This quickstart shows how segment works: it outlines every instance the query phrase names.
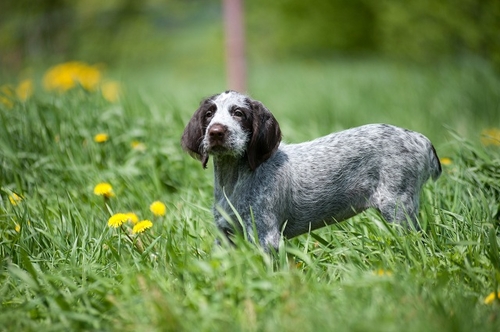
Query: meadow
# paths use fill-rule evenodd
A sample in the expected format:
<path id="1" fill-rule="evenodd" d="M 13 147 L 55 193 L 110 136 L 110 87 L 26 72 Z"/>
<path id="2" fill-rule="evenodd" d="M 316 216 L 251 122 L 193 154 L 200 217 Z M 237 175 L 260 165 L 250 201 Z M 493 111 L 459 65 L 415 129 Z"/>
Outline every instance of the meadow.
<path id="1" fill-rule="evenodd" d="M 212 222 L 212 165 L 207 170 L 180 149 L 181 132 L 202 98 L 226 89 L 221 68 L 196 68 L 189 64 L 103 71 L 102 67 L 74 62 L 21 75 L 1 78 L 0 109 L 0 331 L 464 331 L 500 331 L 500 301 L 494 298 L 500 286 L 500 79 L 487 65 L 475 59 L 424 66 L 365 59 L 285 63 L 250 65 L 249 91 L 276 115 L 287 142 L 298 142 L 369 122 L 387 122 L 421 132 L 433 141 L 443 164 L 443 177 L 424 186 L 419 217 L 423 232 L 407 231 L 386 223 L 372 210 L 341 223 L 283 242 L 279 252 L 272 255 L 238 237 L 236 247 L 213 245 L 219 234 Z"/>

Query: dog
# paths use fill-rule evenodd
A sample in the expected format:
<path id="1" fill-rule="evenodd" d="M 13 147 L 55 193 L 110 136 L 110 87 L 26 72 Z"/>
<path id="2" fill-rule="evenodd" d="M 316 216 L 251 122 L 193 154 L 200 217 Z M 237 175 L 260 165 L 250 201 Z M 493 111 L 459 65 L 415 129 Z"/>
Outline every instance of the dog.
<path id="1" fill-rule="evenodd" d="M 261 103 L 235 91 L 226 91 L 203 100 L 184 130 L 181 141 L 182 147 L 206 168 L 210 155 L 214 165 L 214 217 L 217 227 L 229 238 L 236 232 L 256 233 L 258 240 L 264 249 L 278 249 L 281 236 L 291 238 L 331 224 L 343 221 L 369 208 L 376 208 L 387 222 L 394 222 L 418 228 L 417 216 L 419 208 L 419 198 L 422 187 L 429 178 L 437 180 L 442 170 L 436 151 L 430 141 L 420 133 L 386 124 L 370 124 L 335 133 L 307 142 L 296 144 L 281 143 L 282 134 L 278 122 L 269 110 Z"/>

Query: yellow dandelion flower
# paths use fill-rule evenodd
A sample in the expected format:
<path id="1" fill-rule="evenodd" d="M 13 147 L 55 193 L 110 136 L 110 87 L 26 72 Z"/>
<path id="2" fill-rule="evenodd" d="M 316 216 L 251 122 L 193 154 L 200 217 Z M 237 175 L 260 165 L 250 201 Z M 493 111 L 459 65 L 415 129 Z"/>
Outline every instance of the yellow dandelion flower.
<path id="1" fill-rule="evenodd" d="M 51 67 L 45 74 L 43 78 L 43 85 L 46 90 L 53 91 L 64 92 L 73 88 L 78 85 L 80 85 L 84 88 L 91 91 L 97 88 L 101 79 L 101 71 L 95 66 L 91 66 L 82 62 L 73 61 L 71 62 L 64 63 Z"/>
<path id="2" fill-rule="evenodd" d="M 50 68 L 45 74 L 43 78 L 43 85 L 46 90 L 50 91 L 54 91 L 63 92 L 71 89 L 75 87 L 77 82 L 77 67 L 76 63 L 71 62 L 57 65 Z"/>
<path id="3" fill-rule="evenodd" d="M 127 221 L 128 221 L 128 217 L 127 214 L 121 213 L 117 213 L 115 214 L 109 218 L 108 222 L 108 226 L 110 227 L 117 228 Z"/>
<path id="4" fill-rule="evenodd" d="M 166 212 L 166 205 L 159 201 L 155 201 L 150 205 L 150 209 L 152 213 L 156 216 L 164 216 Z"/>
<path id="5" fill-rule="evenodd" d="M 22 81 L 21 81 L 17 87 L 16 88 L 16 94 L 20 100 L 25 101 L 32 96 L 33 92 L 33 81 L 30 79 L 26 79 Z"/>
<path id="6" fill-rule="evenodd" d="M 14 95 L 14 91 L 13 87 L 9 84 L 5 84 L 0 86 L 0 94 L 1 94 L 8 97 L 13 97 Z"/>
<path id="7" fill-rule="evenodd" d="M 388 271 L 383 269 L 379 269 L 375 271 L 374 270 L 374 274 L 378 276 L 392 276 L 392 272 L 390 271 Z"/>
<path id="8" fill-rule="evenodd" d="M 101 81 L 101 77 L 102 75 L 99 69 L 95 66 L 84 65 L 80 69 L 78 80 L 82 87 L 89 91 L 93 91 L 97 90 Z"/>
<path id="9" fill-rule="evenodd" d="M 94 136 L 94 141 L 97 143 L 102 143 L 106 142 L 109 138 L 109 135 L 105 133 L 99 133 Z"/>
<path id="10" fill-rule="evenodd" d="M 101 91 L 104 98 L 108 101 L 112 103 L 114 103 L 118 101 L 120 96 L 121 90 L 120 84 L 118 82 L 114 81 L 110 81 L 105 83 L 101 86 Z"/>
<path id="11" fill-rule="evenodd" d="M 13 87 L 9 84 L 5 84 L 1 86 L 0 87 L 0 106 L 2 105 L 6 107 L 8 109 L 12 109 L 14 105 L 13 99 L 14 95 L 14 91 Z"/>
<path id="12" fill-rule="evenodd" d="M 126 213 L 128 220 L 129 221 L 134 225 L 138 223 L 139 219 L 137 215 L 135 213 L 131 212 L 127 213 Z"/>
<path id="13" fill-rule="evenodd" d="M 443 165 L 451 165 L 452 163 L 452 162 L 451 158 L 445 157 L 441 158 L 440 159 L 440 163 Z"/>
<path id="14" fill-rule="evenodd" d="M 0 104 L 4 105 L 7 109 L 12 109 L 14 105 L 14 103 L 8 98 L 4 96 L 0 96 Z"/>
<path id="15" fill-rule="evenodd" d="M 484 300 L 484 304 L 490 304 L 494 303 L 495 299 L 500 299 L 500 292 L 491 292 Z"/>
<path id="16" fill-rule="evenodd" d="M 145 151 L 146 149 L 146 145 L 138 141 L 132 141 L 131 144 L 132 149 L 139 151 Z"/>
<path id="17" fill-rule="evenodd" d="M 486 145 L 491 145 L 500 146 L 500 129 L 494 128 L 489 128 L 491 129 L 486 129 L 481 132 L 481 141 L 483 145 L 488 146 Z"/>
<path id="18" fill-rule="evenodd" d="M 21 227 L 17 222 L 15 226 L 15 230 L 18 234 L 20 232 L 21 228 Z"/>
<path id="19" fill-rule="evenodd" d="M 114 197 L 112 186 L 108 183 L 103 182 L 98 184 L 94 187 L 94 194 L 96 195 L 103 196 L 106 198 Z"/>
<path id="20" fill-rule="evenodd" d="M 9 200 L 12 205 L 17 205 L 22 201 L 23 197 L 16 194 L 17 193 L 13 193 L 9 196 Z"/>
<path id="21" fill-rule="evenodd" d="M 139 222 L 133 227 L 132 233 L 135 234 L 144 232 L 147 229 L 151 228 L 153 225 L 153 223 L 149 220 L 143 220 Z"/>

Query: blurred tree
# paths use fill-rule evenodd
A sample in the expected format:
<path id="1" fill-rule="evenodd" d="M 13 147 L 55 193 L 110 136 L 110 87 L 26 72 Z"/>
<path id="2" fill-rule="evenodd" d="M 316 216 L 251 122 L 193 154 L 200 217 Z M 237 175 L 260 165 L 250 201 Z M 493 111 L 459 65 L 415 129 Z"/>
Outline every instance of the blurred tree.
<path id="1" fill-rule="evenodd" d="M 493 62 L 500 69 L 500 0 L 422 0 L 416 1 L 382 0 L 372 3 L 372 7 L 377 16 L 376 35 L 376 42 L 380 50 L 384 54 L 401 58 L 408 58 L 420 61 L 432 61 L 446 57 L 458 56 L 469 53 L 481 56 Z"/>
<path id="2" fill-rule="evenodd" d="M 370 54 L 422 62 L 430 62 L 470 55 L 478 56 L 494 63 L 500 70 L 500 0 L 317 0 L 311 3 L 300 0 L 251 0 L 245 2 L 246 8 L 247 48 L 250 58 L 275 60 L 287 57 L 327 58 L 337 54 L 349 55 Z M 196 63 L 223 62 L 223 42 L 221 0 L 115 0 L 111 1 L 91 0 L 2 0 L 0 4 L 0 64 L 3 69 L 17 69 L 28 63 L 77 59 L 115 64 L 125 59 L 132 63 L 179 61 L 187 64 Z"/>
<path id="3" fill-rule="evenodd" d="M 246 65 L 245 42 L 244 17 L 243 8 L 243 0 L 223 0 L 224 23 L 226 56 L 225 60 L 226 64 L 226 70 L 227 84 L 228 88 L 234 90 L 242 92 L 246 92 Z"/>
<path id="4" fill-rule="evenodd" d="M 16 1 L 1 1 L 0 6 L 0 47 L 3 51 L 1 62 L 10 66 L 18 67 L 22 65 L 24 59 L 29 56 L 33 57 L 40 56 L 47 54 L 56 54 L 68 51 L 69 41 L 71 34 L 69 28 L 74 19 L 74 13 L 69 5 L 70 2 L 66 0 L 55 0 L 35 1 L 20 0 Z"/>
<path id="5" fill-rule="evenodd" d="M 296 0 L 277 0 L 270 2 L 262 0 L 248 1 L 249 14 L 249 40 L 256 57 L 266 58 L 298 56 L 318 57 L 339 54 L 379 54 L 390 57 L 424 62 L 428 62 L 467 54 L 478 55 L 494 63 L 500 70 L 500 0 L 421 0 L 417 1 L 405 0 L 317 0 L 312 3 Z"/>
<path id="6" fill-rule="evenodd" d="M 273 56 L 311 56 L 318 57 L 341 53 L 345 54 L 362 53 L 376 49 L 374 34 L 375 14 L 365 0 L 317 0 L 312 3 L 298 0 L 277 0 L 270 2 L 262 0 L 248 1 L 249 29 L 251 43 L 258 45 L 264 39 L 263 54 L 273 52 Z"/>
<path id="7" fill-rule="evenodd" d="M 221 27 L 220 0 L 146 0 L 142 1 L 124 0 L 103 1 L 99 0 L 6 0 L 0 2 L 0 64 L 4 70 L 11 70 L 15 71 L 28 64 L 70 60 L 75 59 L 113 64 L 125 61 L 140 63 L 151 61 L 159 62 L 169 58 L 170 54 L 175 54 L 175 45 L 170 44 L 173 39 L 179 40 L 176 32 L 191 27 L 217 25 Z M 207 30 L 199 29 L 201 36 L 206 35 Z M 222 45 L 218 57 L 222 58 Z"/>

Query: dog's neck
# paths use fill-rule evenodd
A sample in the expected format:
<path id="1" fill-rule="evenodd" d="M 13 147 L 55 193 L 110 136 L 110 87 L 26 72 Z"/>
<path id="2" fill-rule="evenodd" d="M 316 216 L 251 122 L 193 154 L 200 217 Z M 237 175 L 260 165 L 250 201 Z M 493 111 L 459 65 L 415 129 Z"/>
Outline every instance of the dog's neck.
<path id="1" fill-rule="evenodd" d="M 234 192 L 234 188 L 235 184 L 240 183 L 240 185 L 243 177 L 248 177 L 251 173 L 248 163 L 245 157 L 241 157 L 237 158 L 230 156 L 212 156 L 213 160 L 214 168 L 214 185 L 217 192 L 217 188 L 224 189 L 225 193 L 229 196 Z M 218 191 L 222 193 L 222 190 Z"/>

